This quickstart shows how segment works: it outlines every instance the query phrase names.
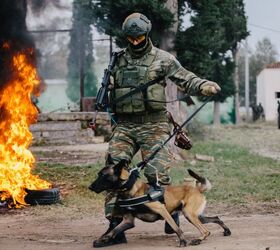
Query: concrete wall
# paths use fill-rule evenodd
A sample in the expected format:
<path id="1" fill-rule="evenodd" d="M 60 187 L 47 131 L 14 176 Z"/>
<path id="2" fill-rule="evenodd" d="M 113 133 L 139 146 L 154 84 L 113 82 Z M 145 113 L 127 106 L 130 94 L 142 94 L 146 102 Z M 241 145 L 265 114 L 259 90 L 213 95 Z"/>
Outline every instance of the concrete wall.
<path id="1" fill-rule="evenodd" d="M 257 104 L 261 103 L 264 109 L 265 114 L 265 118 L 267 121 L 276 120 L 277 116 L 277 100 L 280 100 L 279 98 L 276 98 L 276 93 L 280 91 L 280 69 L 265 69 L 258 75 L 257 80 Z"/>

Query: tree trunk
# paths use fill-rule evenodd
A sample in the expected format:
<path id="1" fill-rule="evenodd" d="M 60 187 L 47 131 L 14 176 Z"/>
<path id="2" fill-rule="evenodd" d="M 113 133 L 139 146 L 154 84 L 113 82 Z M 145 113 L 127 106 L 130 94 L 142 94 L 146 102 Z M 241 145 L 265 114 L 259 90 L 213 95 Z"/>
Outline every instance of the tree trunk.
<path id="1" fill-rule="evenodd" d="M 215 100 L 214 105 L 214 122 L 213 120 L 214 125 L 220 125 L 220 102 L 216 102 Z"/>
<path id="2" fill-rule="evenodd" d="M 174 22 L 172 26 L 167 30 L 163 33 L 160 45 L 160 48 L 176 56 L 176 52 L 174 49 L 174 43 L 176 38 L 176 34 L 178 29 L 178 1 L 176 0 L 167 0 L 165 3 L 165 7 L 171 11 L 171 12 L 174 16 Z M 187 111 L 183 112 L 184 108 L 179 102 L 175 102 L 171 103 L 167 103 L 167 110 L 171 113 L 177 123 L 178 121 L 179 125 L 186 117 L 186 112 Z M 178 87 L 173 83 L 169 80 L 167 80 L 167 84 L 166 91 L 167 100 L 173 100 L 177 99 L 178 93 Z M 169 148 L 176 158 L 181 158 L 182 154 L 180 149 L 174 145 L 174 138 L 170 141 L 169 146 Z M 184 114 L 184 116 L 181 115 Z"/>
<path id="3" fill-rule="evenodd" d="M 163 33 L 161 42 L 160 47 L 162 49 L 169 52 L 175 56 L 176 56 L 176 52 L 174 50 L 174 44 L 178 27 L 178 1 L 176 0 L 167 0 L 165 3 L 165 7 L 171 11 L 171 12 L 174 16 L 174 22 L 172 26 L 167 30 Z M 168 100 L 174 100 L 178 97 L 177 96 L 178 87 L 169 80 L 167 81 L 166 94 Z M 173 103 L 169 103 L 167 106 L 168 111 L 169 111 L 174 115 L 179 113 L 179 102 L 175 102 Z M 180 120 L 178 116 L 176 115 L 175 119 Z"/>
<path id="4" fill-rule="evenodd" d="M 238 72 L 239 56 L 239 49 L 237 46 L 236 50 L 233 51 L 233 55 L 235 62 L 234 80 L 235 84 L 235 94 L 234 99 L 235 117 L 235 123 L 238 124 L 240 123 L 239 103 L 239 76 Z"/>

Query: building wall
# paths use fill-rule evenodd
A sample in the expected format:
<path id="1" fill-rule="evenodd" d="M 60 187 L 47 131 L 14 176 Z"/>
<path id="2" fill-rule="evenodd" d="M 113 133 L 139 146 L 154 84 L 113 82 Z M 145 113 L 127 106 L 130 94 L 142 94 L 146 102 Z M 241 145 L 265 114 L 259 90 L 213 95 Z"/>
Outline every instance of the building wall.
<path id="1" fill-rule="evenodd" d="M 280 100 L 280 98 L 277 98 L 276 95 L 277 92 L 280 92 L 280 69 L 276 68 L 278 69 L 265 69 L 258 75 L 257 80 L 257 104 L 261 103 L 264 109 L 265 115 L 266 120 L 275 120 L 277 117 L 277 100 Z"/>
<path id="2" fill-rule="evenodd" d="M 69 106 L 73 105 L 72 101 L 67 97 L 66 93 L 67 83 L 65 80 L 61 79 L 47 79 L 45 80 L 46 86 L 46 88 L 44 92 L 39 96 L 38 101 L 38 106 L 43 113 L 47 112 L 60 111 L 66 111 L 68 106 Z"/>

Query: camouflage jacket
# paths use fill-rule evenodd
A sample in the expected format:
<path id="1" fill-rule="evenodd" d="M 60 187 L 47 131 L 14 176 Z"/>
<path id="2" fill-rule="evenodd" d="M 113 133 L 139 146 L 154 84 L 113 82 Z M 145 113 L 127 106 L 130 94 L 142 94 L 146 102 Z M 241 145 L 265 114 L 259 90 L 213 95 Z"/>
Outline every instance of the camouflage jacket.
<path id="1" fill-rule="evenodd" d="M 196 95 L 200 93 L 200 85 L 206 81 L 206 80 L 200 78 L 193 73 L 187 70 L 183 67 L 181 65 L 175 57 L 169 53 L 153 46 L 152 45 L 148 52 L 139 58 L 133 58 L 128 49 L 126 49 L 120 56 L 113 70 L 114 86 L 112 93 L 114 98 L 118 98 L 141 85 L 160 77 L 164 77 L 164 79 L 153 85 L 148 87 L 146 91 L 141 91 L 126 99 L 116 104 L 115 111 L 118 114 L 141 114 L 141 113 L 162 111 L 166 109 L 166 103 L 165 105 L 166 98 L 165 94 L 166 80 L 168 78 L 187 93 L 191 95 Z"/>

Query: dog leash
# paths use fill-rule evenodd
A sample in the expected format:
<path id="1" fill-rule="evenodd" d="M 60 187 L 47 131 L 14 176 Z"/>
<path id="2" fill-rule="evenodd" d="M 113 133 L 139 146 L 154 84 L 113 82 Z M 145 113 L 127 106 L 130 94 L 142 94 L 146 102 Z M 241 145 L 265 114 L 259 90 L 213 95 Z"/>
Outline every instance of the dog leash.
<path id="1" fill-rule="evenodd" d="M 212 96 L 206 99 L 204 103 L 191 114 L 181 125 L 177 124 L 176 128 L 174 128 L 173 132 L 169 137 L 169 138 L 164 141 L 161 146 L 160 146 L 148 157 L 136 165 L 136 167 L 132 168 L 129 172 L 129 177 L 127 180 L 121 187 L 124 190 L 130 190 L 139 176 L 140 171 L 148 164 L 148 162 L 152 160 L 155 156 L 171 139 L 173 137 L 203 108 L 212 98 Z M 118 205 L 123 208 L 125 208 L 133 206 L 138 206 L 145 203 L 158 200 L 163 199 L 163 195 L 164 193 L 162 189 L 158 190 L 155 190 L 155 192 L 147 192 L 149 193 L 139 197 L 126 199 L 119 198 L 118 201 Z"/>
<path id="2" fill-rule="evenodd" d="M 135 171 L 137 171 L 136 170 L 140 172 L 148 163 L 150 161 L 153 159 L 154 159 L 155 155 L 169 142 L 177 133 L 179 131 L 198 113 L 212 98 L 212 96 L 211 96 L 207 98 L 204 103 L 191 114 L 184 122 L 175 129 L 174 129 L 172 134 L 170 135 L 168 139 L 167 139 L 155 150 L 154 151 L 151 155 L 136 165 L 136 167 L 130 170 L 132 171 L 129 172 Z"/>

